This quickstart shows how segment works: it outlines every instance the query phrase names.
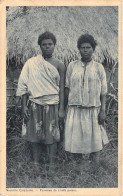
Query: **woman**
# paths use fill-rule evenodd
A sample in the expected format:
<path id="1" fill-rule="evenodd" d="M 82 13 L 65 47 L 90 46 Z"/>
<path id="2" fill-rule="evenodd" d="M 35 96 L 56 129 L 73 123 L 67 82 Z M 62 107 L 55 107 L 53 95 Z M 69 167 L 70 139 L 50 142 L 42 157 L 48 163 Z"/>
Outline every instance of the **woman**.
<path id="1" fill-rule="evenodd" d="M 58 121 L 64 117 L 64 84 L 65 66 L 57 59 L 53 55 L 54 50 L 56 43 L 56 39 L 54 35 L 49 32 L 45 32 L 39 36 L 38 41 L 42 54 L 35 57 L 30 58 L 25 64 L 22 70 L 18 83 L 17 96 L 22 96 L 22 110 L 25 126 L 26 124 L 26 132 L 23 137 L 26 140 L 32 143 L 32 148 L 34 164 L 39 164 L 41 143 L 46 144 L 49 155 L 50 165 L 53 164 L 54 159 L 56 155 L 57 144 L 59 129 Z"/>
<path id="2" fill-rule="evenodd" d="M 108 140 L 106 132 L 103 126 L 104 121 L 106 116 L 105 111 L 105 104 L 107 89 L 106 75 L 103 66 L 99 63 L 95 62 L 92 57 L 94 51 L 96 46 L 96 42 L 92 36 L 88 34 L 84 34 L 79 37 L 77 44 L 77 46 L 81 56 L 81 59 L 70 63 L 67 69 L 66 78 L 66 87 L 65 89 L 66 99 L 68 99 L 68 109 L 65 128 L 65 150 L 74 153 L 79 153 L 86 154 L 90 153 L 94 160 L 98 165 L 99 161 L 99 151 L 103 148 L 103 144 L 107 144 Z"/>

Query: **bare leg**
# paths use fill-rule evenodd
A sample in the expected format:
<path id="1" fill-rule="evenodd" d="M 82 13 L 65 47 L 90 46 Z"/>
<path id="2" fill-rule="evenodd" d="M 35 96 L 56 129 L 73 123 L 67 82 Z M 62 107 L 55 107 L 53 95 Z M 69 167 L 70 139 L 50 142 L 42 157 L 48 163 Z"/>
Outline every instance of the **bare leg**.
<path id="1" fill-rule="evenodd" d="M 98 174 L 99 174 L 100 162 L 100 150 L 99 152 L 95 152 L 91 153 L 91 155 L 93 163 L 93 168 L 95 177 L 97 178 Z"/>
<path id="2" fill-rule="evenodd" d="M 49 161 L 50 148 L 50 145 L 48 145 L 46 146 L 47 154 L 46 161 L 50 162 Z"/>
<path id="3" fill-rule="evenodd" d="M 100 151 L 96 152 L 91 153 L 92 160 L 94 163 L 99 165 L 100 163 Z"/>
<path id="4" fill-rule="evenodd" d="M 32 147 L 33 159 L 34 163 L 39 163 L 40 157 L 40 153 L 41 145 L 38 143 L 32 143 Z"/>
<path id="5" fill-rule="evenodd" d="M 56 143 L 49 145 L 49 153 L 50 165 L 53 165 L 55 161 L 57 148 L 57 143 Z"/>

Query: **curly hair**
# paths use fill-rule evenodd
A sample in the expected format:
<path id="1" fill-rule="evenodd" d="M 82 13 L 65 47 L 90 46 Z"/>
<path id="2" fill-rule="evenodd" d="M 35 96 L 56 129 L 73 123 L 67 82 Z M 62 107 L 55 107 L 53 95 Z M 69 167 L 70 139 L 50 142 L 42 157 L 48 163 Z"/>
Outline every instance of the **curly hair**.
<path id="1" fill-rule="evenodd" d="M 50 32 L 47 31 L 43 33 L 44 34 L 39 35 L 38 40 L 38 45 L 42 45 L 41 44 L 44 39 L 51 39 L 53 42 L 55 46 L 56 42 L 56 37 Z"/>
<path id="2" fill-rule="evenodd" d="M 77 42 L 77 48 L 80 49 L 81 44 L 84 43 L 90 43 L 91 47 L 92 45 L 93 50 L 95 50 L 97 43 L 93 36 L 88 34 L 84 34 L 80 36 Z"/>

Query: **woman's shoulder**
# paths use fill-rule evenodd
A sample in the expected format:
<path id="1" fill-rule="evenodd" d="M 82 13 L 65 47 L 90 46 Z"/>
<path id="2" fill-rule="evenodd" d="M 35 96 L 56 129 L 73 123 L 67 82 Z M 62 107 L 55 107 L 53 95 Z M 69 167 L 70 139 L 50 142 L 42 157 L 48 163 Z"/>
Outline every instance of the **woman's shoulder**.
<path id="1" fill-rule="evenodd" d="M 63 63 L 58 59 L 54 57 L 51 58 L 53 59 L 50 59 L 49 63 L 53 65 L 58 71 L 60 73 L 64 73 L 65 71 L 65 67 Z"/>
<path id="2" fill-rule="evenodd" d="M 76 61 L 71 61 L 68 65 L 69 69 L 71 66 L 72 68 L 78 64 L 79 62 L 79 60 L 74 60 Z"/>
<path id="3" fill-rule="evenodd" d="M 99 69 L 104 69 L 104 65 L 103 67 L 102 63 L 95 61 L 93 61 L 95 66 Z"/>
<path id="4" fill-rule="evenodd" d="M 99 74 L 100 75 L 105 74 L 105 70 L 103 65 L 101 63 L 94 61 L 95 62 L 94 65 L 95 65 L 97 70 Z"/>
<path id="5" fill-rule="evenodd" d="M 64 66 L 63 62 L 57 58 L 54 57 L 53 59 L 54 61 L 57 65 L 61 65 Z"/>
<path id="6" fill-rule="evenodd" d="M 52 62 L 57 69 L 60 70 L 58 69 L 62 70 L 60 69 L 65 69 L 65 66 L 63 62 L 58 59 L 54 57 L 53 60 L 53 62 Z"/>
<path id="7" fill-rule="evenodd" d="M 28 59 L 27 60 L 25 63 L 27 65 L 29 65 L 35 62 L 36 60 L 40 58 L 40 56 L 38 55 L 36 56 L 34 56 Z"/>
<path id="8" fill-rule="evenodd" d="M 98 62 L 93 60 L 94 64 L 95 65 L 99 67 L 104 65 L 101 64 L 103 63 Z"/>

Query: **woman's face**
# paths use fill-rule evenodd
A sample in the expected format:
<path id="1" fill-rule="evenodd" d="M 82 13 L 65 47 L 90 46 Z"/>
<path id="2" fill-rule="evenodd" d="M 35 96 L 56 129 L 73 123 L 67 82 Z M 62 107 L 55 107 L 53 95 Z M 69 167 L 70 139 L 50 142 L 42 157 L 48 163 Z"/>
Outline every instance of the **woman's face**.
<path id="1" fill-rule="evenodd" d="M 94 51 L 93 50 L 93 49 L 90 43 L 82 43 L 79 50 L 82 58 L 84 60 L 91 60 L 92 55 Z"/>
<path id="2" fill-rule="evenodd" d="M 49 57 L 47 56 L 52 56 L 52 54 L 54 51 L 55 46 L 52 40 L 53 39 L 46 39 L 42 40 L 40 47 L 43 55 Z"/>

